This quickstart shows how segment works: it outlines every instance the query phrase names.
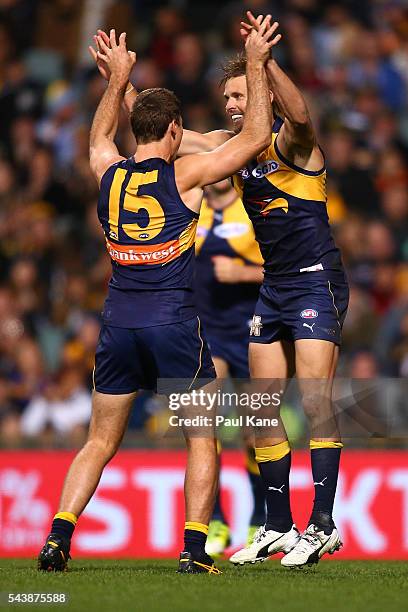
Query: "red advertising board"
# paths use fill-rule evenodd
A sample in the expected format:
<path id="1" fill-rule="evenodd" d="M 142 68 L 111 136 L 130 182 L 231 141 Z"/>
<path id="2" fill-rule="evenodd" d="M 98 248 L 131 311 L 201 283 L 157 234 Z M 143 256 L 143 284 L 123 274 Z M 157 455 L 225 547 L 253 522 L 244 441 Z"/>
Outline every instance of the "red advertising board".
<path id="1" fill-rule="evenodd" d="M 103 557 L 121 558 L 177 557 L 181 548 L 184 517 L 183 500 L 183 485 L 185 453 L 181 451 L 123 451 L 107 466 L 95 495 L 80 519 L 73 542 L 72 555 L 76 557 Z M 376 452 L 348 451 L 343 453 L 335 513 L 335 519 L 345 546 L 335 558 L 408 559 L 408 453 L 401 451 Z M 55 512 L 65 473 L 74 455 L 70 452 L 45 452 L 5 451 L 0 453 L 0 557 L 29 557 L 37 554 L 49 530 L 50 522 Z M 242 452 L 226 450 L 223 454 L 222 491 L 224 506 L 232 528 L 233 548 L 237 548 L 245 541 L 247 524 L 251 509 L 251 497 Z M 305 527 L 313 497 L 313 486 L 307 452 L 295 452 L 291 477 L 292 506 L 295 519 L 300 529 Z"/>

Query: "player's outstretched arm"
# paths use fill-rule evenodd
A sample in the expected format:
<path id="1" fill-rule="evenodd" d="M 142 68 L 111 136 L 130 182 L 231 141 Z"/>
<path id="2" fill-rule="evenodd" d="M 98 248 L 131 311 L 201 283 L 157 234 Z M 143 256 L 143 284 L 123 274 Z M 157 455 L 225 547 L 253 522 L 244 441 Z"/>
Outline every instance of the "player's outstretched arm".
<path id="1" fill-rule="evenodd" d="M 302 167 L 308 166 L 310 170 L 321 169 L 323 162 L 323 157 L 318 147 L 312 123 L 304 97 L 298 88 L 279 66 L 275 59 L 271 56 L 266 65 L 266 70 L 273 97 L 285 119 L 284 124 L 280 131 L 278 138 L 278 145 L 283 155 L 296 164 Z M 241 22 L 241 34 L 245 40 L 253 29 L 259 29 L 259 21 L 249 10 L 247 14 L 249 23 Z M 280 34 L 275 39 L 274 45 L 281 39 Z"/>
<path id="2" fill-rule="evenodd" d="M 99 182 L 110 165 L 124 158 L 120 155 L 114 142 L 117 126 L 120 107 L 131 70 L 136 60 L 135 54 L 129 54 L 125 45 L 126 34 L 122 33 L 117 44 L 115 31 L 111 29 L 109 48 L 100 37 L 98 41 L 101 50 L 97 52 L 99 58 L 106 63 L 110 71 L 110 76 L 108 86 L 97 108 L 92 125 L 90 135 L 90 164 L 93 172 Z"/>
<path id="3" fill-rule="evenodd" d="M 194 131 L 185 129 L 183 135 L 178 155 L 182 156 L 213 151 L 215 149 L 232 138 L 235 134 L 231 131 L 227 130 L 216 130 L 202 134 Z"/>
<path id="4" fill-rule="evenodd" d="M 190 155 L 177 160 L 175 164 L 176 180 L 180 193 L 184 193 L 194 188 L 214 183 L 230 176 L 243 167 L 247 162 L 265 149 L 271 143 L 272 114 L 267 76 L 264 65 L 269 55 L 271 31 L 267 29 L 268 21 L 264 20 L 260 27 L 259 31 L 252 30 L 246 41 L 247 66 L 248 102 L 243 127 L 240 133 L 213 151 L 194 155 Z"/>
<path id="5" fill-rule="evenodd" d="M 298 149 L 311 152 L 316 145 L 316 139 L 312 123 L 306 103 L 300 91 L 297 87 L 279 66 L 274 59 L 270 59 L 267 63 L 266 69 L 269 81 L 274 97 L 285 118 L 285 123 L 282 129 L 282 137 L 284 150 L 281 152 L 291 155 L 296 154 Z"/>
<path id="6" fill-rule="evenodd" d="M 184 130 L 181 144 L 178 153 L 179 156 L 211 151 L 213 150 L 228 140 L 233 136 L 233 132 L 226 130 L 216 130 L 202 134 L 191 130 Z M 94 37 L 95 48 L 91 46 L 88 47 L 91 56 L 94 60 L 102 77 L 109 82 L 110 70 L 108 65 L 97 52 L 102 52 L 99 40 L 102 40 L 107 47 L 110 47 L 110 39 L 106 32 L 99 29 Z M 137 96 L 138 92 L 129 79 L 124 94 L 123 104 L 125 109 L 130 114 Z M 128 53 L 133 53 L 129 50 Z"/>

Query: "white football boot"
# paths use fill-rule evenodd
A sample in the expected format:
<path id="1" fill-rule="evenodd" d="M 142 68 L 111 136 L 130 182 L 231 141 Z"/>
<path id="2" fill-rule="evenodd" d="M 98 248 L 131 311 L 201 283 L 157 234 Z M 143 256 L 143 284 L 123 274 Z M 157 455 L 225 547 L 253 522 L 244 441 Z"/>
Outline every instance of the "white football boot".
<path id="1" fill-rule="evenodd" d="M 294 524 L 290 530 L 283 533 L 271 530 L 265 530 L 264 526 L 259 527 L 254 536 L 252 544 L 238 551 L 231 556 L 229 561 L 235 565 L 242 565 L 249 563 L 263 562 L 270 556 L 276 553 L 281 552 L 288 553 L 297 544 L 300 539 L 300 533 Z"/>
<path id="2" fill-rule="evenodd" d="M 339 535 L 335 527 L 331 534 L 327 535 L 315 525 L 311 523 L 302 535 L 300 539 L 293 549 L 281 559 L 282 566 L 290 568 L 301 567 L 307 565 L 317 564 L 321 557 L 326 553 L 332 554 L 340 549 L 342 545 Z"/>

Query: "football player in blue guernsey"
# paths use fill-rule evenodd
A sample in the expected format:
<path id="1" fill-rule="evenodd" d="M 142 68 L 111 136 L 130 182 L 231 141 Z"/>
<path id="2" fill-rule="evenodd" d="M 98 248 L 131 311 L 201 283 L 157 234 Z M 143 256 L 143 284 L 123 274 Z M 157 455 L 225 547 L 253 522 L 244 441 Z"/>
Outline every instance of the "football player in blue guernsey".
<path id="1" fill-rule="evenodd" d="M 348 287 L 339 252 L 331 235 L 326 206 L 326 173 L 325 164 L 303 95 L 271 56 L 266 66 L 274 114 L 274 121 L 271 145 L 233 176 L 233 182 L 252 222 L 264 261 L 265 277 L 255 309 L 250 335 L 249 356 L 251 375 L 254 379 L 267 379 L 282 389 L 281 381 L 287 379 L 296 372 L 311 433 L 310 448 L 315 497 L 307 527 L 301 536 L 293 522 L 289 496 L 290 446 L 282 423 L 268 436 L 264 429 L 256 439 L 255 454 L 265 488 L 267 507 L 266 524 L 259 529 L 252 544 L 236 552 L 229 560 L 235 564 L 251 563 L 263 560 L 274 553 L 283 552 L 282 565 L 286 567 L 298 567 L 318 562 L 323 554 L 336 552 L 341 546 L 341 541 L 332 517 L 342 444 L 332 405 L 332 387 L 338 358 L 342 327 L 348 304 Z M 216 131 L 205 135 L 186 133 L 182 152 L 210 150 L 241 130 L 247 111 L 247 80 L 245 76 L 245 57 L 230 61 L 225 70 L 224 83 L 226 111 L 232 122 L 233 132 Z M 241 33 L 244 38 L 263 21 L 248 13 L 249 24 L 242 23 Z"/>
<path id="2" fill-rule="evenodd" d="M 253 224 L 257 241 L 264 259 L 265 275 L 255 310 L 250 333 L 249 356 L 251 378 L 269 380 L 271 387 L 283 388 L 278 380 L 286 379 L 296 372 L 311 433 L 310 446 L 315 498 L 307 528 L 301 537 L 293 523 L 289 496 L 290 446 L 282 424 L 269 435 L 259 435 L 256 440 L 255 453 L 266 491 L 267 518 L 251 545 L 231 556 L 232 563 L 252 563 L 283 551 L 282 566 L 293 567 L 317 562 L 323 554 L 336 552 L 342 544 L 332 516 L 342 445 L 332 406 L 332 389 L 341 340 L 341 331 L 348 304 L 348 287 L 339 252 L 332 238 L 326 208 L 326 172 L 323 154 L 318 144 L 306 103 L 300 91 L 280 67 L 272 54 L 266 66 L 274 117 L 272 143 L 234 174 L 233 183 Z M 213 150 L 241 131 L 248 112 L 248 87 L 245 56 L 227 63 L 224 78 L 225 110 L 232 123 L 232 131 L 218 130 L 204 134 L 185 130 L 179 153 L 181 155 Z M 264 21 L 261 15 L 257 18 L 247 12 L 249 23 L 242 22 L 241 33 L 244 39 Z M 274 44 L 279 43 L 280 35 L 276 35 Z M 276 29 L 279 24 L 275 21 L 271 27 Z M 265 19 L 272 21 L 270 14 Z"/>
<path id="3" fill-rule="evenodd" d="M 58 511 L 38 560 L 39 569 L 48 571 L 65 570 L 75 524 L 95 491 L 104 467 L 116 452 L 124 433 L 137 389 L 156 389 L 157 379 L 187 379 L 188 383 L 177 391 L 190 391 L 199 380 L 215 378 L 215 372 L 193 301 L 194 240 L 203 187 L 232 175 L 268 146 L 271 140 L 272 117 L 265 67 L 274 32 L 266 19 L 257 32 L 253 31 L 246 42 L 249 99 L 246 119 L 241 132 L 215 150 L 186 156 L 176 160 L 183 133 L 180 103 L 172 92 L 161 88 L 146 90 L 134 102 L 130 120 L 137 146 L 135 154 L 127 160 L 120 155 L 114 141 L 121 104 L 126 94 L 129 75 L 136 60 L 135 54 L 127 51 L 124 32 L 116 41 L 115 31 L 111 29 L 109 47 L 103 38 L 98 38 L 98 56 L 110 74 L 109 83 L 96 111 L 90 134 L 90 166 L 100 186 L 98 213 L 105 235 L 107 249 L 112 261 L 112 276 L 103 314 L 103 324 L 96 352 L 92 414 L 88 440 L 71 465 L 64 484 Z M 188 458 L 185 483 L 186 520 L 179 572 L 220 574 L 205 550 L 206 536 L 213 507 L 218 478 L 216 444 L 215 438 L 204 434 L 187 437 Z"/>
<path id="4" fill-rule="evenodd" d="M 228 179 L 205 188 L 205 195 L 198 222 L 196 245 L 196 280 L 195 287 L 197 304 L 218 378 L 249 379 L 248 355 L 249 328 L 263 277 L 262 257 L 254 233 L 253 227 L 240 199 Z M 253 450 L 254 442 L 250 430 L 244 426 L 242 433 L 246 456 L 246 468 L 250 483 L 253 499 L 253 508 L 249 525 L 247 543 L 251 543 L 259 526 L 265 523 L 265 494 Z M 222 508 L 220 495 L 218 491 L 207 540 L 206 551 L 211 556 L 220 556 L 230 543 L 230 530 Z M 236 380 L 237 392 L 242 384 Z M 221 444 L 217 448 L 221 453 Z"/>

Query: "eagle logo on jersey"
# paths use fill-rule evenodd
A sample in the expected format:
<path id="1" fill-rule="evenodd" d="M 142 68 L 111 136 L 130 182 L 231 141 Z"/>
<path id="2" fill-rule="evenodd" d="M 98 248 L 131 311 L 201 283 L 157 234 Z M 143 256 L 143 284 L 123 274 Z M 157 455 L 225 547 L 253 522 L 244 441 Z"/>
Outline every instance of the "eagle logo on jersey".
<path id="1" fill-rule="evenodd" d="M 284 198 L 265 198 L 261 199 L 249 199 L 248 201 L 261 207 L 261 211 L 260 212 L 262 216 L 266 216 L 271 210 L 279 208 L 283 210 L 286 214 L 288 211 L 289 205 L 288 201 Z"/>

